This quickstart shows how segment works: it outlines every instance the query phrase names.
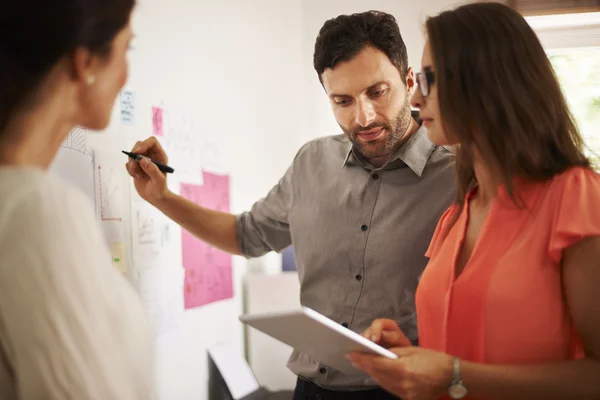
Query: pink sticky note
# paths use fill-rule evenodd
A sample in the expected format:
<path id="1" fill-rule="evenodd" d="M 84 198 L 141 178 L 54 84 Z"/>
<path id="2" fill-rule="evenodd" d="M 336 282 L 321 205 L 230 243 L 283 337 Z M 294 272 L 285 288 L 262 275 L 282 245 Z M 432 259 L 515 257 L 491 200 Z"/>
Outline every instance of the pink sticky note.
<path id="1" fill-rule="evenodd" d="M 163 109 L 158 107 L 152 107 L 152 115 L 153 131 L 153 135 L 156 136 L 163 136 L 164 134 L 163 121 Z"/>
<path id="2" fill-rule="evenodd" d="M 233 297 L 232 270 L 232 256 L 210 246 L 196 238 L 186 230 L 182 230 L 182 255 L 185 272 L 185 282 L 184 299 L 185 309 L 193 308 L 217 301 Z M 203 185 L 186 184 L 182 183 L 180 187 L 180 192 L 183 197 L 201 206 L 220 211 L 229 212 L 230 197 L 229 192 L 229 175 L 217 175 L 203 172 Z"/>

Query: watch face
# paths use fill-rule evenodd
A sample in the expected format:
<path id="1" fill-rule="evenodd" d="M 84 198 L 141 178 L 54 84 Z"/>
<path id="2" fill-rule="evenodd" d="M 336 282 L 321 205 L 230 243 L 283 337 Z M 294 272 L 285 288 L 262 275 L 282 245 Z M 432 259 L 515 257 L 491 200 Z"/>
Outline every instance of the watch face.
<path id="1" fill-rule="evenodd" d="M 465 387 L 460 383 L 456 384 L 454 384 L 449 387 L 448 392 L 449 396 L 453 399 L 461 399 L 465 397 L 467 393 L 467 391 Z"/>

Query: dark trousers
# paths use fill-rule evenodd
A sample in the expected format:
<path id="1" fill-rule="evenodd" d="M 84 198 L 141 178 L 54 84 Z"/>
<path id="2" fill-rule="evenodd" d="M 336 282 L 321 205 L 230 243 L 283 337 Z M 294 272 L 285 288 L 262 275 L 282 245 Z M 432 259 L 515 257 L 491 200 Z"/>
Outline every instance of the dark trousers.
<path id="1" fill-rule="evenodd" d="M 293 397 L 293 400 L 398 400 L 398 398 L 391 394 L 381 389 L 373 389 L 361 391 L 335 391 L 323 389 L 309 381 L 299 378 L 297 382 Z"/>

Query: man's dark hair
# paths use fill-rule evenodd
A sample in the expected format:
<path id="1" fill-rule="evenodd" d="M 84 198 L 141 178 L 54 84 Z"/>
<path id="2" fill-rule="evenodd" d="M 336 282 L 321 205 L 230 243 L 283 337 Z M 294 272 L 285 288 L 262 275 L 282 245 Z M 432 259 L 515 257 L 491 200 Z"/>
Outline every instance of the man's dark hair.
<path id="1" fill-rule="evenodd" d="M 325 22 L 316 39 L 313 64 L 320 80 L 325 69 L 334 67 L 340 62 L 351 60 L 366 46 L 372 46 L 385 53 L 391 62 L 400 72 L 403 77 L 408 73 L 408 59 L 406 47 L 401 35 L 395 16 L 379 11 L 368 11 L 361 13 L 357 13 L 349 15 L 341 15 Z"/>

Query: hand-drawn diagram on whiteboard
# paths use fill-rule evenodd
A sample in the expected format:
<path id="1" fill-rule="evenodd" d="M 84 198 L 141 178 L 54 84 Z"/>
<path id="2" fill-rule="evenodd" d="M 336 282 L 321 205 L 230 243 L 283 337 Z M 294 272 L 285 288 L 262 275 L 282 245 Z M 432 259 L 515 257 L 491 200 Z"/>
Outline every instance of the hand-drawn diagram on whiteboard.
<path id="1" fill-rule="evenodd" d="M 132 232 L 133 254 L 134 263 L 139 267 L 148 268 L 155 266 L 159 263 L 160 257 L 164 255 L 170 242 L 170 232 L 169 223 L 165 216 L 155 208 L 146 202 L 142 200 L 132 202 Z"/>
<path id="2" fill-rule="evenodd" d="M 116 183 L 117 177 L 114 169 L 105 166 L 104 170 L 102 170 L 102 165 L 98 164 L 97 167 L 97 172 L 98 192 L 99 208 L 101 221 L 122 221 L 120 207 L 118 207 L 120 191 L 120 186 Z"/>
<path id="3" fill-rule="evenodd" d="M 81 190 L 89 199 L 92 205 L 95 206 L 94 183 L 94 171 L 93 167 L 94 152 L 88 145 L 87 138 L 88 132 L 82 128 L 74 128 L 62 143 L 58 152 L 49 169 L 49 172 L 57 175 L 70 182 Z"/>
<path id="4" fill-rule="evenodd" d="M 120 95 L 120 108 L 121 120 L 124 124 L 131 125 L 135 124 L 135 92 L 128 90 L 123 90 Z"/>
<path id="5" fill-rule="evenodd" d="M 194 119 L 185 113 L 170 109 L 163 111 L 164 136 L 159 138 L 169 157 L 169 163 L 175 170 L 180 181 L 196 184 L 202 184 L 202 163 L 201 138 Z"/>
<path id="6" fill-rule="evenodd" d="M 95 177 L 96 212 L 109 245 L 116 243 L 124 243 L 124 237 L 122 222 L 123 218 L 123 196 L 122 185 L 123 169 L 122 162 L 116 157 L 100 151 L 95 151 L 94 163 Z"/>
<path id="7" fill-rule="evenodd" d="M 141 210 L 137 210 L 137 228 L 138 234 L 137 239 L 138 243 L 142 245 L 149 244 L 153 244 L 159 242 L 159 238 L 155 229 L 155 221 L 154 216 L 146 214 L 142 214 Z"/>
<path id="8" fill-rule="evenodd" d="M 232 257 L 225 253 L 210 246 L 196 238 L 186 230 L 182 230 L 182 251 L 183 265 L 185 269 L 184 294 L 185 309 L 197 307 L 213 302 L 233 297 L 232 274 Z M 218 175 L 204 172 L 203 176 L 204 186 L 181 183 L 180 193 L 183 197 L 199 205 L 224 212 L 229 212 L 230 205 L 229 188 L 229 175 Z"/>
<path id="9" fill-rule="evenodd" d="M 219 144 L 205 135 L 202 138 L 201 149 L 203 170 L 213 172 L 219 174 L 226 174 L 226 167 L 224 161 L 223 154 L 219 145 Z"/>
<path id="10" fill-rule="evenodd" d="M 61 148 L 71 151 L 77 152 L 88 158 L 89 162 L 92 163 L 93 159 L 93 155 L 87 144 L 87 131 L 83 128 L 77 127 L 72 130 L 61 144 Z"/>

